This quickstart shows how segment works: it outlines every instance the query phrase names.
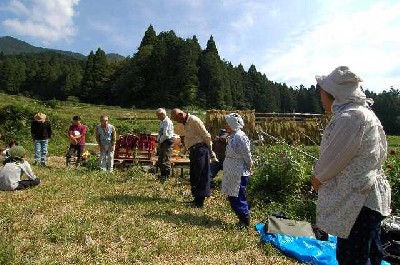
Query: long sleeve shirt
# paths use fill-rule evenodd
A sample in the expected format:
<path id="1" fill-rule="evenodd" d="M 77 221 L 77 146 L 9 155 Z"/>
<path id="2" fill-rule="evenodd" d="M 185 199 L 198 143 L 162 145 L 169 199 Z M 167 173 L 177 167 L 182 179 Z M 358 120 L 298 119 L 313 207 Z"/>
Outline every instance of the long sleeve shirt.
<path id="1" fill-rule="evenodd" d="M 166 140 L 168 139 L 172 139 L 174 134 L 174 127 L 172 121 L 168 118 L 170 117 L 166 116 L 163 121 L 160 122 L 160 126 L 157 139 L 158 143 L 162 143 Z"/>
<path id="2" fill-rule="evenodd" d="M 35 141 L 36 140 L 46 140 L 51 138 L 52 134 L 52 130 L 50 122 L 48 121 L 41 122 L 34 120 L 31 124 L 31 134 Z"/>
<path id="3" fill-rule="evenodd" d="M 208 146 L 211 151 L 212 149 L 212 140 L 211 136 L 205 127 L 203 122 L 196 116 L 188 114 L 187 113 L 188 117 L 184 125 L 185 133 L 185 145 L 188 149 L 189 148 L 194 145 L 200 143 L 204 143 Z"/>
<path id="4" fill-rule="evenodd" d="M 21 177 L 25 174 L 29 179 L 33 180 L 37 178 L 33 172 L 30 165 L 27 161 L 23 161 L 25 162 L 14 162 L 6 163 L 0 171 L 0 190 L 15 190 L 18 186 L 18 182 L 21 181 Z"/>
<path id="5" fill-rule="evenodd" d="M 343 238 L 347 238 L 363 205 L 377 211 L 386 216 L 390 214 L 390 187 L 382 168 L 386 158 L 387 148 L 386 136 L 379 120 L 371 110 L 366 107 L 353 104 L 347 104 L 335 112 L 324 132 L 320 150 L 320 156 L 314 167 L 314 174 L 322 184 L 318 190 L 317 213 L 317 226 L 327 232 Z"/>
<path id="6" fill-rule="evenodd" d="M 250 169 L 253 163 L 252 158 L 250 147 L 250 141 L 246 134 L 240 130 L 231 135 L 228 139 L 228 143 L 226 149 L 226 153 L 225 159 L 223 163 L 223 169 L 222 191 L 228 196 L 232 196 L 237 197 L 239 192 L 240 184 L 242 176 L 250 176 Z"/>

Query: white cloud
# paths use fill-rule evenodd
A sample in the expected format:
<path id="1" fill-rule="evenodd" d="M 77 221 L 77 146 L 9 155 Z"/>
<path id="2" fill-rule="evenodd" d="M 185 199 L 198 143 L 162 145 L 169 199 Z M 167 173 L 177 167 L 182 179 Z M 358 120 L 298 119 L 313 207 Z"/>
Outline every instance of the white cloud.
<path id="1" fill-rule="evenodd" d="M 397 32 L 400 19 L 400 4 L 390 4 L 378 3 L 367 8 L 350 10 L 346 12 L 322 12 L 322 16 L 315 19 L 320 23 L 307 27 L 296 28 L 278 50 L 265 50 L 264 55 L 264 63 L 260 70 L 273 80 L 280 82 L 285 82 L 289 85 L 297 85 L 302 84 L 309 86 L 315 83 L 314 75 L 319 74 L 327 74 L 339 65 L 348 65 L 365 80 L 364 87 L 379 92 L 393 85 L 400 86 L 400 62 L 397 58 L 400 58 L 400 37 Z M 398 76 L 388 76 L 388 71 Z"/>
<path id="2" fill-rule="evenodd" d="M 80 0 L 53 0 L 49 1 L 45 0 L 34 0 L 28 3 L 27 1 L 12 0 L 3 10 L 11 12 L 15 14 L 15 17 L 3 20 L 2 23 L 8 30 L 21 35 L 38 38 L 47 43 L 54 42 L 62 40 L 67 41 L 76 34 L 77 30 L 74 25 L 73 20 L 75 14 L 74 10 L 74 6 L 78 4 Z"/>

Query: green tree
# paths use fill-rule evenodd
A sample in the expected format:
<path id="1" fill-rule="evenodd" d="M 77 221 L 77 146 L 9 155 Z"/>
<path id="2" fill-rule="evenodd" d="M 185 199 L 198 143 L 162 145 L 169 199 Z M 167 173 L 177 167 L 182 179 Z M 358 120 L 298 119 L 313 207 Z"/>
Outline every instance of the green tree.
<path id="1" fill-rule="evenodd" d="M 199 78 L 200 82 L 200 86 L 199 101 L 206 105 L 202 107 L 217 108 L 223 108 L 226 104 L 224 100 L 225 92 L 227 89 L 227 81 L 226 83 L 227 73 L 223 63 L 220 58 L 216 45 L 212 36 L 211 36 L 207 43 L 206 49 L 202 53 L 200 59 Z"/>
<path id="2" fill-rule="evenodd" d="M 15 94 L 19 93 L 21 89 L 21 86 L 26 79 L 26 75 L 25 70 L 26 68 L 24 63 L 19 60 L 15 58 L 6 58 L 1 65 L 0 72 L 0 88 L 8 93 Z"/>
<path id="3" fill-rule="evenodd" d="M 110 79 L 111 74 L 109 70 L 109 66 L 105 52 L 99 47 L 96 52 L 91 51 L 88 57 L 85 68 L 84 73 L 82 80 L 82 86 L 83 90 L 82 92 L 82 96 L 85 101 L 90 102 L 105 104 L 108 100 L 108 82 Z"/>
<path id="4" fill-rule="evenodd" d="M 391 134 L 396 135 L 400 134 L 400 91 L 391 87 L 388 91 L 384 90 L 381 94 L 375 95 L 370 93 L 366 94 L 374 99 L 374 103 L 372 107 L 376 114 L 379 118 L 387 134 Z"/>
<path id="5" fill-rule="evenodd" d="M 198 72 L 199 70 L 198 63 L 201 52 L 201 48 L 195 35 L 192 39 L 186 39 L 179 50 L 177 61 L 176 87 L 179 91 L 177 97 L 176 105 L 181 106 L 196 105 L 196 101 L 198 93 L 199 87 L 199 83 Z"/>

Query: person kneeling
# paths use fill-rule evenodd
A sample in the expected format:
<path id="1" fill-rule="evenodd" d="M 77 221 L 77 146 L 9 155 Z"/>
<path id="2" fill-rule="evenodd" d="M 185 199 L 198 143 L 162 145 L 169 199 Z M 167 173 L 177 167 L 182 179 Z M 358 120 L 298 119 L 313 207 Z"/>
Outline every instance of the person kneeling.
<path id="1" fill-rule="evenodd" d="M 25 189 L 29 187 L 36 186 L 40 184 L 40 179 L 36 176 L 34 174 L 29 163 L 24 160 L 26 153 L 25 149 L 21 146 L 13 146 L 9 151 L 9 157 L 4 161 L 4 165 L 0 172 L 0 190 L 20 190 Z M 25 173 L 29 180 L 21 180 L 21 176 Z"/>

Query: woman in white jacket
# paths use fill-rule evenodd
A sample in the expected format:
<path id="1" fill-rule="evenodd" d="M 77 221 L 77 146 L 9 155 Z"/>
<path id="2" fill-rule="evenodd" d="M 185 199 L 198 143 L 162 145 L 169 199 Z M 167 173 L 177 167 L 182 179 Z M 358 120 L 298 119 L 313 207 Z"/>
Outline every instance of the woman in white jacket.
<path id="1" fill-rule="evenodd" d="M 250 141 L 246 134 L 241 130 L 244 126 L 243 120 L 239 114 L 235 113 L 224 116 L 228 125 L 226 129 L 229 135 L 225 155 L 225 159 L 223 163 L 223 169 L 222 190 L 229 200 L 231 208 L 235 212 L 239 219 L 239 225 L 242 227 L 248 228 L 250 223 L 250 213 L 245 191 L 249 178 L 251 174 L 252 158 L 250 150 Z"/>
<path id="2" fill-rule="evenodd" d="M 383 256 L 379 235 L 381 223 L 384 217 L 390 214 L 391 191 L 382 167 L 386 159 L 387 149 L 386 137 L 381 123 L 369 106 L 373 100 L 367 99 L 359 84 L 362 80 L 346 66 L 340 66 L 327 76 L 316 76 L 317 86 L 320 90 L 323 107 L 328 112 L 332 111 L 332 118 L 324 131 L 320 149 L 320 156 L 314 167 L 312 181 L 313 188 L 318 191 L 317 212 L 317 226 L 326 232 L 338 236 L 336 255 L 339 264 L 381 264 Z"/>

